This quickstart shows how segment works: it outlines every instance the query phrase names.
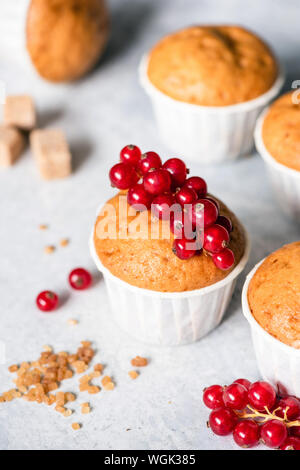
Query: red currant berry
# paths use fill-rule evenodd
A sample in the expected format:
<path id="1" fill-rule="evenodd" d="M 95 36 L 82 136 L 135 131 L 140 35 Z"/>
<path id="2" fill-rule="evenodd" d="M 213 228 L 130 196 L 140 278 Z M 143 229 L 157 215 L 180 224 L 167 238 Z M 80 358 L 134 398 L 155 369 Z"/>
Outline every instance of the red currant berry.
<path id="1" fill-rule="evenodd" d="M 209 420 L 209 425 L 213 432 L 218 435 L 223 436 L 230 434 L 233 430 L 233 429 L 237 422 L 237 418 L 233 411 L 227 408 L 219 408 L 214 410 L 210 413 Z"/>
<path id="2" fill-rule="evenodd" d="M 300 450 L 300 439 L 296 437 L 288 437 L 286 440 L 280 447 L 281 450 Z"/>
<path id="3" fill-rule="evenodd" d="M 274 419 L 266 422 L 262 425 L 261 430 L 261 438 L 265 445 L 271 448 L 279 448 L 286 440 L 288 436 L 286 425 L 282 422 L 278 420 Z"/>
<path id="4" fill-rule="evenodd" d="M 184 186 L 193 189 L 197 194 L 199 198 L 202 198 L 206 196 L 207 192 L 207 185 L 204 179 L 200 178 L 202 177 L 194 176 L 196 177 L 191 177 L 187 179 Z"/>
<path id="5" fill-rule="evenodd" d="M 225 216 L 219 215 L 216 222 L 219 225 L 223 226 L 228 232 L 229 233 L 231 233 L 233 229 L 232 223 L 230 219 L 229 218 Z"/>
<path id="6" fill-rule="evenodd" d="M 176 194 L 176 201 L 183 207 L 188 204 L 191 204 L 197 200 L 197 194 L 193 189 L 186 187 L 182 187 Z"/>
<path id="7" fill-rule="evenodd" d="M 228 270 L 229 269 L 234 265 L 235 259 L 233 251 L 228 248 L 225 248 L 222 252 L 214 254 L 213 254 L 212 258 L 214 263 L 218 269 L 224 270 Z"/>
<path id="8" fill-rule="evenodd" d="M 156 152 L 150 151 L 145 153 L 141 156 L 141 157 L 138 163 L 138 169 L 142 175 L 144 175 L 149 172 L 148 171 L 161 168 L 162 164 L 161 158 L 160 157 Z"/>
<path id="9" fill-rule="evenodd" d="M 152 200 L 152 197 L 145 189 L 142 183 L 132 186 L 128 191 L 127 196 L 128 204 L 132 206 L 137 210 L 142 211 L 148 209 L 150 209 Z"/>
<path id="10" fill-rule="evenodd" d="M 300 426 L 291 426 L 289 430 L 291 435 L 297 437 L 299 437 L 300 439 Z"/>
<path id="11" fill-rule="evenodd" d="M 170 193 L 164 193 L 166 194 L 161 194 L 155 197 L 152 202 L 151 207 L 151 211 L 153 216 L 159 219 L 164 220 L 169 220 L 170 218 L 170 210 L 171 206 L 175 205 L 176 203 L 175 197 Z"/>
<path id="12" fill-rule="evenodd" d="M 125 163 L 121 162 L 113 166 L 110 171 L 109 175 L 112 186 L 122 190 L 125 190 L 136 184 L 138 182 L 139 178 L 133 166 L 129 163 Z"/>
<path id="13" fill-rule="evenodd" d="M 263 381 L 259 381 L 252 384 L 249 390 L 248 395 L 249 402 L 256 410 L 261 411 L 265 411 L 266 406 L 270 411 L 274 405 L 276 401 L 276 393 L 273 387 L 268 383 Z"/>
<path id="14" fill-rule="evenodd" d="M 215 224 L 210 226 L 205 229 L 204 234 L 204 243 L 203 248 L 207 251 L 211 253 L 218 253 L 222 251 L 227 245 L 230 239 L 229 235 L 226 229 L 219 225 Z"/>
<path id="15" fill-rule="evenodd" d="M 220 210 L 220 206 L 218 202 L 218 200 L 217 202 L 214 198 L 210 197 L 206 196 L 208 197 L 203 198 L 213 203 L 216 207 L 218 211 L 218 214 Z"/>
<path id="16" fill-rule="evenodd" d="M 143 183 L 145 188 L 150 194 L 154 195 L 158 195 L 169 191 L 171 186 L 171 177 L 169 172 L 163 169 L 156 169 L 158 170 L 149 171 L 144 177 Z"/>
<path id="17" fill-rule="evenodd" d="M 37 307 L 41 310 L 46 312 L 54 310 L 57 307 L 58 303 L 58 297 L 54 292 L 50 291 L 43 291 L 37 296 L 36 301 Z"/>
<path id="18" fill-rule="evenodd" d="M 218 216 L 218 212 L 216 206 L 212 202 L 205 199 L 199 199 L 195 202 L 194 202 L 188 210 L 189 217 L 191 222 L 193 226 L 200 229 L 209 227 L 210 225 L 214 224 Z"/>
<path id="19" fill-rule="evenodd" d="M 212 385 L 204 390 L 203 395 L 203 401 L 206 407 L 207 407 L 213 410 L 222 407 L 224 407 L 223 396 L 223 392 L 224 388 L 222 386 L 218 385 Z"/>
<path id="20" fill-rule="evenodd" d="M 244 386 L 239 384 L 234 383 L 225 388 L 225 389 L 223 393 L 223 399 L 225 406 L 234 410 L 241 410 L 245 408 L 247 406 L 248 402 L 248 394 L 247 390 Z"/>
<path id="21" fill-rule="evenodd" d="M 192 257 L 196 254 L 196 244 L 195 240 L 188 239 L 188 238 L 183 237 L 180 239 L 175 239 L 173 245 L 173 251 L 174 253 L 179 259 L 184 260 L 190 259 Z"/>
<path id="22" fill-rule="evenodd" d="M 278 404 L 275 407 L 280 409 L 276 410 L 276 416 L 278 416 L 282 418 L 284 418 L 285 412 L 286 410 L 287 419 L 290 421 L 296 420 L 296 419 L 300 418 L 300 402 L 297 398 L 290 396 L 292 397 L 287 397 L 279 400 Z"/>
<path id="23" fill-rule="evenodd" d="M 134 166 L 137 166 L 141 156 L 141 151 L 138 146 L 132 145 L 127 145 L 121 150 L 120 154 L 120 158 L 121 162 L 125 162 L 130 163 Z"/>
<path id="24" fill-rule="evenodd" d="M 259 425 L 253 420 L 241 420 L 235 427 L 233 431 L 233 437 L 236 444 L 243 448 L 248 448 L 253 447 L 259 443 L 260 433 Z"/>
<path id="25" fill-rule="evenodd" d="M 69 282 L 72 288 L 76 289 L 77 290 L 82 290 L 86 289 L 91 285 L 92 281 L 92 277 L 90 273 L 86 270 L 83 268 L 77 268 L 73 270 L 72 270 L 70 274 L 69 275 Z"/>
<path id="26" fill-rule="evenodd" d="M 238 379 L 233 382 L 236 383 L 237 383 L 244 386 L 248 391 L 251 385 L 251 382 L 249 380 L 241 378 L 242 379 Z"/>
<path id="27" fill-rule="evenodd" d="M 175 158 L 171 158 L 164 163 L 163 168 L 168 171 L 171 175 L 172 179 L 172 184 L 173 188 L 181 187 L 184 183 L 186 179 L 187 171 L 186 165 L 185 164 L 181 159 Z"/>

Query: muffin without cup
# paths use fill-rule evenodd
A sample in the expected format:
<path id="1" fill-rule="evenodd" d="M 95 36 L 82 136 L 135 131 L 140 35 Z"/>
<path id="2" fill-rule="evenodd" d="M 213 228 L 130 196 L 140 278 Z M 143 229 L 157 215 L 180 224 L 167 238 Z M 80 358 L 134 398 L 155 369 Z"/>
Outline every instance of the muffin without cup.
<path id="1" fill-rule="evenodd" d="M 300 220 L 300 104 L 295 102 L 294 91 L 285 94 L 279 98 L 262 114 L 257 123 L 255 131 L 255 142 L 258 151 L 265 161 L 268 171 L 270 175 L 275 197 L 283 210 L 286 214 Z"/>
<path id="2" fill-rule="evenodd" d="M 284 246 L 270 255 L 253 269 L 247 278 L 243 290 L 243 312 L 251 326 L 253 340 L 259 368 L 264 379 L 271 382 L 283 391 L 296 396 L 300 396 L 300 256 L 300 241 Z"/>
<path id="3" fill-rule="evenodd" d="M 260 111 L 277 94 L 283 83 L 283 78 L 276 59 L 266 44 L 254 34 L 239 26 L 193 26 L 170 35 L 159 41 L 141 63 L 140 72 L 142 84 L 152 99 L 155 112 L 162 135 L 167 144 L 189 158 L 206 164 L 235 159 L 241 154 L 249 152 L 253 144 L 253 132 L 255 121 Z"/>

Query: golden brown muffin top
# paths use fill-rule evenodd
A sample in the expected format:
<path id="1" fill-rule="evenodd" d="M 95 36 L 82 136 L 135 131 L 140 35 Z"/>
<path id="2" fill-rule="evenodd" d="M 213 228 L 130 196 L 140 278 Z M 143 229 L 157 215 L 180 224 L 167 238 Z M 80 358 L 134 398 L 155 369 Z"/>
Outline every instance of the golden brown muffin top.
<path id="1" fill-rule="evenodd" d="M 300 349 L 300 241 L 298 241 L 284 246 L 267 257 L 258 269 L 250 282 L 248 292 L 248 300 L 251 312 L 259 324 L 270 334 L 282 342 L 290 346 Z"/>
<path id="2" fill-rule="evenodd" d="M 300 104 L 295 104 L 292 99 L 294 91 L 292 91 L 283 95 L 274 102 L 267 113 L 263 123 L 262 136 L 264 144 L 268 151 L 275 160 L 284 165 L 292 169 L 300 171 Z"/>
<path id="3" fill-rule="evenodd" d="M 198 105 L 213 106 L 227 106 L 247 101 L 256 98 L 269 90 L 277 78 L 278 70 L 276 61 L 269 47 L 256 35 L 239 26 L 193 26 L 176 32 L 165 37 L 157 43 L 150 53 L 148 67 L 148 76 L 153 85 L 167 95 L 177 100 Z"/>
<path id="4" fill-rule="evenodd" d="M 187 260 L 180 260 L 172 251 L 172 247 L 174 238 L 172 232 L 167 240 L 162 237 L 162 229 L 168 229 L 169 222 L 156 221 L 157 227 L 161 233 L 157 240 L 150 237 L 150 212 L 146 211 L 133 216 L 128 216 L 129 222 L 137 223 L 139 217 L 146 217 L 146 232 L 145 239 L 135 239 L 130 237 L 130 229 L 125 231 L 129 239 L 120 239 L 119 235 L 121 231 L 118 227 L 116 233 L 116 239 L 100 239 L 97 235 L 97 228 L 99 221 L 112 221 L 114 216 L 102 210 L 96 221 L 94 235 L 95 250 L 102 263 L 113 275 L 134 286 L 161 292 L 180 292 L 197 289 L 211 285 L 225 278 L 234 268 L 238 264 L 244 253 L 245 247 L 245 232 L 237 219 L 224 204 L 220 203 L 221 214 L 230 217 L 234 228 L 232 232 L 229 246 L 235 254 L 235 264 L 229 271 L 222 271 L 215 266 L 210 256 L 205 254 L 197 255 Z M 117 218 L 116 217 L 117 227 L 125 225 L 118 215 L 120 201 L 118 194 L 106 203 L 116 208 Z M 130 209 L 125 198 L 126 210 Z"/>

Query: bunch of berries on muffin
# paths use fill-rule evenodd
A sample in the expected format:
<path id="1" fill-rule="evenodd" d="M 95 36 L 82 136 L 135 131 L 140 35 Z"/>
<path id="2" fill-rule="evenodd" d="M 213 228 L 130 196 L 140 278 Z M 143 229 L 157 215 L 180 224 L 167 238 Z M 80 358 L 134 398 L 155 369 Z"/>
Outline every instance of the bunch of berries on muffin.
<path id="1" fill-rule="evenodd" d="M 169 220 L 171 230 L 174 235 L 173 251 L 178 258 L 185 260 L 202 253 L 203 250 L 211 256 L 215 265 L 222 270 L 230 269 L 234 264 L 234 253 L 228 247 L 230 239 L 230 233 L 233 229 L 231 221 L 228 217 L 220 214 L 220 208 L 218 202 L 207 194 L 207 185 L 204 179 L 198 176 L 187 178 L 189 171 L 183 161 L 178 158 L 170 158 L 163 164 L 159 155 L 152 150 L 143 154 L 137 145 L 127 145 L 120 151 L 120 162 L 111 168 L 109 175 L 112 186 L 122 190 L 128 190 L 127 197 L 129 205 L 140 211 L 145 210 L 151 210 L 152 215 L 161 220 Z"/>

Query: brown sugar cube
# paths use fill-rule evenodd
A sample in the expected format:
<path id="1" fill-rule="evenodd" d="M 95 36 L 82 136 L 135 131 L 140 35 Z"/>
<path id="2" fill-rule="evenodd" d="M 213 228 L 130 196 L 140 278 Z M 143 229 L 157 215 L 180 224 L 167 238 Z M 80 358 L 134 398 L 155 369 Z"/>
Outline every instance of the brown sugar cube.
<path id="1" fill-rule="evenodd" d="M 16 129 L 12 127 L 8 127 L 0 126 L 0 166 L 7 167 L 12 166 L 16 160 L 17 160 L 25 146 L 25 140 L 21 132 Z"/>
<path id="2" fill-rule="evenodd" d="M 11 366 L 10 366 L 8 370 L 9 370 L 9 372 L 13 373 L 17 371 L 19 369 L 18 365 L 13 365 Z"/>
<path id="3" fill-rule="evenodd" d="M 30 145 L 39 170 L 42 178 L 48 180 L 59 178 L 63 178 L 69 176 L 71 172 L 71 156 L 66 139 L 62 131 L 57 129 L 46 129 L 44 130 L 34 130 L 30 135 Z"/>
<path id="4" fill-rule="evenodd" d="M 104 386 L 104 390 L 109 391 L 114 389 L 115 387 L 114 383 L 113 382 L 109 382 L 105 385 Z"/>
<path id="5" fill-rule="evenodd" d="M 94 366 L 94 371 L 98 371 L 98 372 L 102 373 L 103 369 L 103 365 L 99 363 L 95 365 Z"/>
<path id="6" fill-rule="evenodd" d="M 33 101 L 31 97 L 27 95 L 17 95 L 15 96 L 7 96 L 6 101 L 4 105 L 3 120 L 6 125 L 12 125 L 18 128 L 25 130 L 30 130 L 34 128 L 36 124 L 36 114 L 35 107 Z"/>
<path id="7" fill-rule="evenodd" d="M 75 422 L 76 423 L 72 423 L 72 426 L 73 430 L 79 430 L 81 426 L 79 423 Z"/>
<path id="8" fill-rule="evenodd" d="M 138 356 L 137 356 L 131 360 L 131 365 L 134 367 L 143 367 L 148 365 L 148 360 L 145 358 Z"/>

